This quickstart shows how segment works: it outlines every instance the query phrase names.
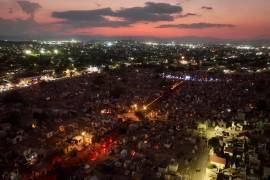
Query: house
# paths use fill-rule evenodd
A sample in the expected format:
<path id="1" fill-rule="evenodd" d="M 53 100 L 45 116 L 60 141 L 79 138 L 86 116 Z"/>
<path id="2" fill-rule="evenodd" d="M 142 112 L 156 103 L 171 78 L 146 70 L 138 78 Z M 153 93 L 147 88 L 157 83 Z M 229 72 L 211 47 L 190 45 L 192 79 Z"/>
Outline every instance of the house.
<path id="1" fill-rule="evenodd" d="M 217 169 L 215 168 L 206 168 L 206 172 L 205 177 L 206 180 L 212 180 L 215 179 L 213 180 L 217 179 L 218 173 Z"/>
<path id="2" fill-rule="evenodd" d="M 22 135 L 18 135 L 12 139 L 12 143 L 15 144 L 16 144 L 23 141 L 23 136 Z"/>
<path id="3" fill-rule="evenodd" d="M 63 149 L 66 154 L 74 150 L 79 151 L 81 151 L 86 146 L 87 146 L 92 143 L 92 138 L 93 138 L 92 134 L 86 133 L 87 132 L 82 132 L 82 135 L 78 135 L 74 137 L 71 139 L 69 139 L 69 145 Z"/>
<path id="4" fill-rule="evenodd" d="M 182 178 L 183 177 L 179 176 L 167 174 L 167 176 L 166 174 L 164 178 L 167 180 L 181 180 Z"/>
<path id="5" fill-rule="evenodd" d="M 34 151 L 30 148 L 28 149 L 23 152 L 25 159 L 29 164 L 33 164 L 37 162 L 38 158 L 38 153 Z"/>
<path id="6" fill-rule="evenodd" d="M 237 117 L 238 120 L 240 120 L 244 121 L 246 118 L 246 114 L 243 112 L 238 112 Z"/>
<path id="7" fill-rule="evenodd" d="M 179 167 L 178 163 L 175 163 L 168 165 L 167 170 L 167 172 L 176 173 L 177 172 Z"/>
<path id="8" fill-rule="evenodd" d="M 270 179 L 270 166 L 264 166 L 263 169 L 263 179 Z"/>
<path id="9" fill-rule="evenodd" d="M 235 129 L 235 130 L 239 131 L 243 131 L 243 125 L 239 123 L 237 123 Z"/>
<path id="10" fill-rule="evenodd" d="M 249 166 L 255 168 L 253 169 L 258 169 L 259 168 L 261 164 L 261 160 L 259 160 L 258 155 L 259 154 L 254 153 L 256 154 L 249 154 Z"/>
<path id="11" fill-rule="evenodd" d="M 218 121 L 218 126 L 225 129 L 227 127 L 227 123 L 223 120 L 219 120 L 221 121 Z"/>
<path id="12" fill-rule="evenodd" d="M 215 129 L 215 134 L 218 136 L 223 136 L 222 132 L 225 130 L 221 127 L 220 126 L 216 126 Z"/>
<path id="13" fill-rule="evenodd" d="M 128 112 L 130 113 L 126 113 L 124 114 L 118 115 L 118 119 L 123 119 L 121 120 L 125 121 L 129 120 L 137 122 L 141 120 L 135 115 L 135 113 Z"/>
<path id="14" fill-rule="evenodd" d="M 256 174 L 248 174 L 246 178 L 248 180 L 260 180 L 260 177 Z"/>
<path id="15" fill-rule="evenodd" d="M 267 143 L 263 143 L 259 142 L 258 144 L 258 148 L 259 152 L 263 152 L 267 150 Z"/>
<path id="16" fill-rule="evenodd" d="M 206 131 L 208 128 L 208 123 L 206 122 L 202 123 L 201 121 L 200 123 L 198 123 L 197 129 L 201 131 Z"/>
<path id="17" fill-rule="evenodd" d="M 211 155 L 209 158 L 210 163 L 214 165 L 219 169 L 224 169 L 226 164 L 226 159 L 219 157 L 215 155 Z"/>
<path id="18" fill-rule="evenodd" d="M 0 129 L 4 130 L 2 131 L 7 131 L 11 129 L 12 126 L 11 123 L 3 123 L 1 124 L 0 125 Z"/>
<path id="19" fill-rule="evenodd" d="M 47 133 L 46 136 L 48 139 L 52 137 L 53 135 L 53 131 L 51 131 Z"/>

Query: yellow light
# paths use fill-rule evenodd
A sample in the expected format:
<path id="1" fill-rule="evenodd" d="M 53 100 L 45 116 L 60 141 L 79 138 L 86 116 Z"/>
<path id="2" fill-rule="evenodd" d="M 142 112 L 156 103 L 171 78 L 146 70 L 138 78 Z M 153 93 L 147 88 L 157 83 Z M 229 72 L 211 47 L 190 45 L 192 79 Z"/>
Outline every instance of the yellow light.
<path id="1" fill-rule="evenodd" d="M 32 53 L 32 51 L 30 50 L 26 50 L 23 52 L 27 55 L 31 55 Z"/>
<path id="2" fill-rule="evenodd" d="M 133 104 L 131 107 L 136 110 L 138 109 L 138 105 L 137 104 Z"/>
<path id="3" fill-rule="evenodd" d="M 143 110 L 147 110 L 147 106 L 144 105 L 143 108 Z"/>
<path id="4" fill-rule="evenodd" d="M 32 128 L 35 129 L 36 128 L 36 124 L 34 123 L 32 123 Z"/>
<path id="5" fill-rule="evenodd" d="M 59 127 L 59 131 L 62 132 L 66 131 L 65 130 L 65 129 L 63 125 L 60 125 Z"/>
<path id="6" fill-rule="evenodd" d="M 80 134 L 83 136 L 85 136 L 86 132 L 84 131 Z"/>
<path id="7" fill-rule="evenodd" d="M 44 51 L 46 50 L 42 48 L 41 50 L 40 48 L 40 53 L 43 54 L 47 53 Z"/>
<path id="8" fill-rule="evenodd" d="M 56 49 L 55 48 L 53 52 L 55 53 L 53 54 L 58 54 L 60 52 Z"/>

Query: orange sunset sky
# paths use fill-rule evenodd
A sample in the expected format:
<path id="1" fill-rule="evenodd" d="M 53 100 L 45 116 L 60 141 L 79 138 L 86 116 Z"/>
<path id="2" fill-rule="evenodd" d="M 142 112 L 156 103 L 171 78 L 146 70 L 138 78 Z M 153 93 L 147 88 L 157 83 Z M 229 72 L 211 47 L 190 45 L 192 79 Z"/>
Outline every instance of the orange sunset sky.
<path id="1" fill-rule="evenodd" d="M 141 0 L 28 0 L 0 0 L 0 37 L 41 37 L 71 36 L 82 35 L 111 37 L 118 36 L 131 36 L 168 38 L 188 36 L 211 37 L 229 39 L 247 39 L 263 37 L 270 37 L 270 0 L 165 0 L 151 0 L 147 1 Z"/>

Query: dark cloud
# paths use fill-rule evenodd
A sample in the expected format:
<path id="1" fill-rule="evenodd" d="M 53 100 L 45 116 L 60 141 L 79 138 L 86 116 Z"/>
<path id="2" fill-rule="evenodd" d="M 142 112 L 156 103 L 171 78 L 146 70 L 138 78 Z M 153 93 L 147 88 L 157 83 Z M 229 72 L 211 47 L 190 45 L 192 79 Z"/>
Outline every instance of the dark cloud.
<path id="1" fill-rule="evenodd" d="M 8 19 L 4 19 L 0 18 L 0 24 L 1 30 L 0 35 L 15 35 L 19 34 L 22 35 L 33 32 L 37 28 L 39 27 L 39 24 L 31 19 L 29 18 L 25 20 L 21 19 L 12 20 Z"/>
<path id="2" fill-rule="evenodd" d="M 173 14 L 180 13 L 182 12 L 182 7 L 165 3 L 161 3 L 147 2 L 144 7 L 142 7 L 124 8 L 116 12 L 116 16 L 118 16 L 132 22 L 145 21 L 153 22 L 158 21 L 172 21 L 174 18 Z"/>
<path id="3" fill-rule="evenodd" d="M 164 24 L 157 27 L 158 28 L 170 28 L 187 29 L 198 29 L 215 28 L 232 28 L 236 26 L 232 24 L 223 24 L 207 23 L 192 23 L 190 24 Z"/>
<path id="4" fill-rule="evenodd" d="M 62 19 L 65 20 L 60 23 L 61 24 L 66 26 L 79 27 L 86 27 L 90 26 L 95 27 L 111 27 L 128 26 L 129 24 L 128 22 L 124 21 L 115 21 L 109 20 L 106 18 L 107 16 L 112 17 L 115 15 L 115 11 L 114 13 L 111 8 L 102 8 L 104 9 L 88 10 L 69 11 L 61 12 L 54 12 L 53 11 L 52 16 L 56 18 Z"/>
<path id="5" fill-rule="evenodd" d="M 53 12 L 52 17 L 58 18 L 64 20 L 61 24 L 69 25 L 75 27 L 110 27 L 129 26 L 132 24 L 139 22 L 143 22 L 147 23 L 148 22 L 169 21 L 173 21 L 176 15 L 182 12 L 182 6 L 172 5 L 167 3 L 163 3 L 145 2 L 145 6 L 141 7 L 123 8 L 119 10 L 114 11 L 110 8 L 107 8 L 92 10 L 64 11 L 65 12 Z M 115 19 L 120 19 L 118 20 L 112 20 L 108 17 Z"/>
<path id="6" fill-rule="evenodd" d="M 36 12 L 41 6 L 37 3 L 32 2 L 24 0 L 19 0 L 21 1 L 15 1 L 20 7 L 24 13 L 25 13 L 30 16 L 29 17 L 25 19 L 18 18 L 16 19 L 5 19 L 0 17 L 0 30 L 1 28 L 0 35 L 2 37 L 20 37 L 29 36 L 37 34 L 37 35 L 41 34 L 43 35 L 47 33 L 46 29 L 51 27 L 51 25 L 45 24 L 41 24 L 36 21 L 35 22 L 34 16 Z M 9 8 L 8 10 L 11 15 L 13 12 L 13 8 Z"/>
<path id="7" fill-rule="evenodd" d="M 0 18 L 0 29 L 1 27 L 0 35 L 0 39 L 3 40 L 5 39 L 10 40 L 32 40 L 37 39 L 42 40 L 42 39 L 46 40 L 51 39 L 59 39 L 72 38 L 68 35 L 65 35 L 62 31 L 58 30 L 61 29 L 52 24 L 41 24 L 37 22 L 30 18 L 26 19 L 18 19 L 14 20 L 4 19 Z"/>
<path id="8" fill-rule="evenodd" d="M 22 0 L 23 1 L 17 1 L 17 2 L 21 8 L 26 14 L 30 15 L 31 18 L 34 18 L 34 15 L 36 11 L 40 8 L 42 7 L 38 4 L 38 3 L 26 1 Z"/>
<path id="9" fill-rule="evenodd" d="M 202 6 L 201 9 L 208 10 L 213 10 L 213 7 L 207 6 Z"/>
<path id="10" fill-rule="evenodd" d="M 146 2 L 144 7 L 142 7 L 124 8 L 118 11 L 116 11 L 116 16 L 123 18 L 128 21 L 132 23 L 139 22 L 148 22 L 167 21 L 173 21 L 174 19 L 174 14 L 180 13 L 182 12 L 182 8 L 181 6 L 171 5 L 167 3 L 162 3 Z"/>
<path id="11" fill-rule="evenodd" d="M 178 18 L 182 18 L 196 16 L 201 16 L 195 13 L 187 13 L 182 15 L 177 16 Z"/>
<path id="12" fill-rule="evenodd" d="M 71 11 L 57 12 L 53 12 L 52 15 L 53 17 L 62 19 L 70 21 L 92 21 L 97 20 L 97 21 L 105 19 L 103 16 L 113 16 L 114 14 L 114 12 L 110 9 L 112 8 L 102 8 L 104 9 L 88 10 L 79 10 Z"/>

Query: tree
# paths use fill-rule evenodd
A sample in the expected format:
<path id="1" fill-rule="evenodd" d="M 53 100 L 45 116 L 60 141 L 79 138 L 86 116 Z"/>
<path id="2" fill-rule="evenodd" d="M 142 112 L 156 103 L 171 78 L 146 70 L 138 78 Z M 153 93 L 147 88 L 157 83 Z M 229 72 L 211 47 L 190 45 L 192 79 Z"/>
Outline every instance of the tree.
<path id="1" fill-rule="evenodd" d="M 69 153 L 71 157 L 76 157 L 77 156 L 77 152 L 74 148 L 71 152 L 70 150 L 70 153 Z"/>
<path id="2" fill-rule="evenodd" d="M 217 168 L 216 165 L 213 164 L 209 164 L 208 167 L 208 169 L 213 169 Z"/>
<path id="3" fill-rule="evenodd" d="M 100 75 L 96 76 L 93 80 L 93 84 L 98 85 L 98 86 L 104 84 L 105 82 L 105 77 L 103 75 Z"/>
<path id="4" fill-rule="evenodd" d="M 265 99 L 260 99 L 262 100 L 258 100 L 256 103 L 256 106 L 258 111 L 267 111 L 269 109 L 269 105 Z"/>
<path id="5" fill-rule="evenodd" d="M 110 96 L 116 99 L 122 97 L 120 96 L 126 92 L 126 91 L 125 87 L 119 86 L 117 86 L 113 88 L 110 92 Z"/>
<path id="6" fill-rule="evenodd" d="M 14 104 L 19 103 L 25 105 L 26 105 L 26 102 L 23 96 L 19 92 L 14 90 L 14 91 L 7 92 L 1 99 L 2 103 L 7 104 Z"/>
<path id="7" fill-rule="evenodd" d="M 12 111 L 10 112 L 8 112 L 6 116 L 6 117 L 3 118 L 3 121 L 6 122 L 10 123 L 14 126 L 18 126 L 20 123 L 21 118 L 21 114 L 20 112 Z"/>
<path id="8" fill-rule="evenodd" d="M 214 148 L 215 149 L 219 147 L 220 146 L 219 139 L 216 137 L 211 138 L 208 142 L 208 145 Z"/>
<path id="9" fill-rule="evenodd" d="M 267 89 L 268 85 L 266 81 L 262 79 L 261 79 L 257 81 L 254 86 L 255 86 L 255 91 L 259 93 L 265 92 Z"/>

